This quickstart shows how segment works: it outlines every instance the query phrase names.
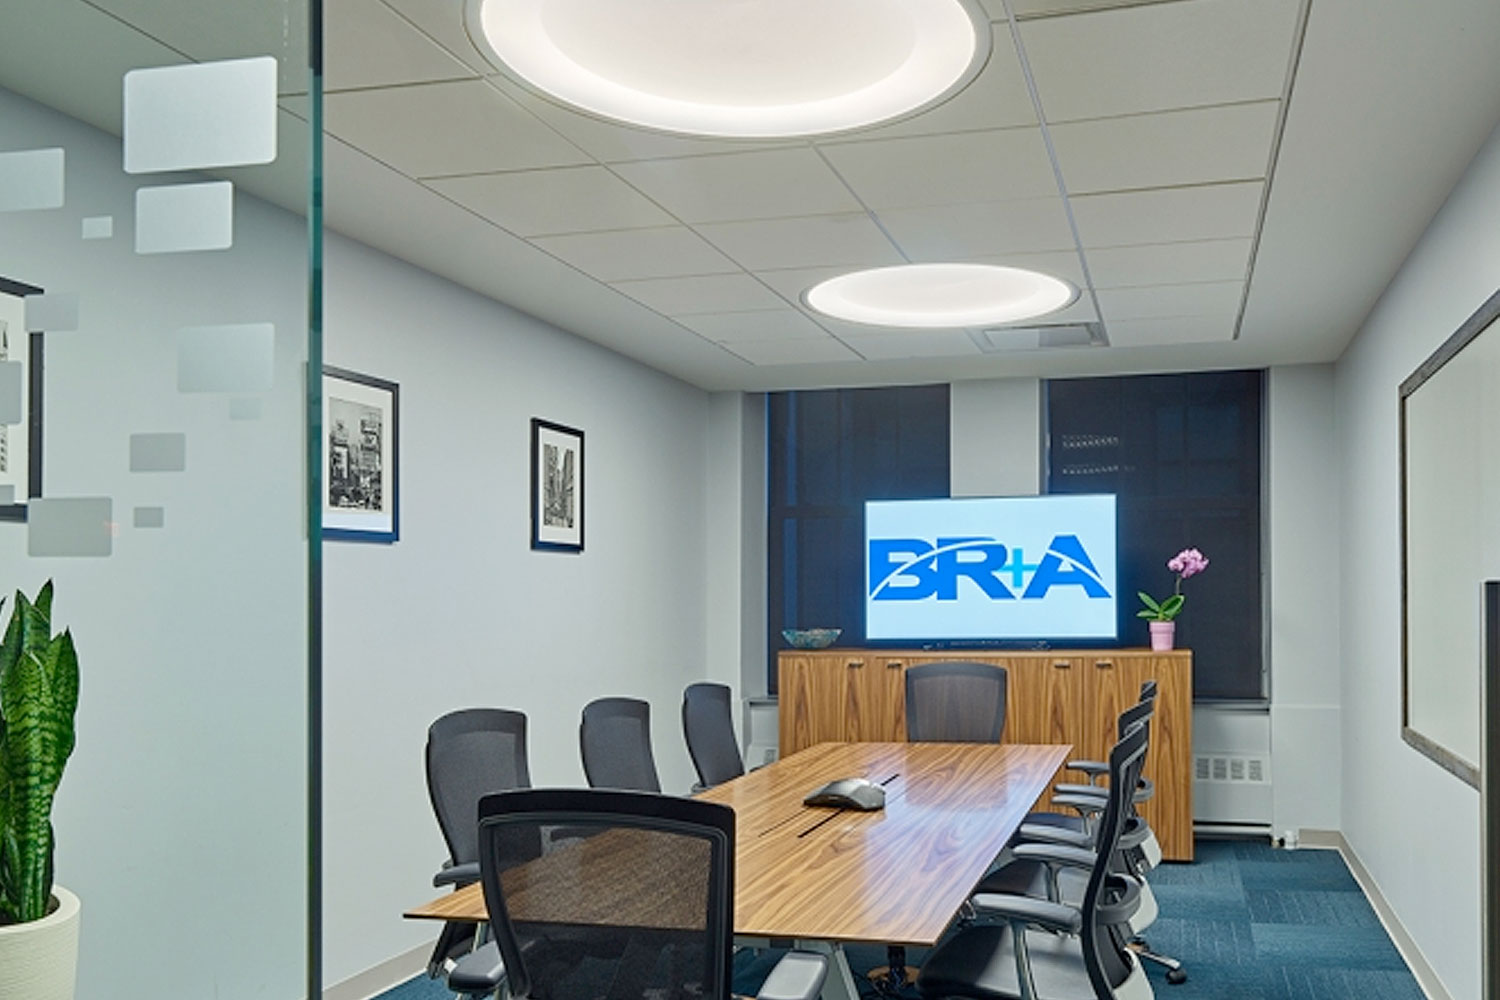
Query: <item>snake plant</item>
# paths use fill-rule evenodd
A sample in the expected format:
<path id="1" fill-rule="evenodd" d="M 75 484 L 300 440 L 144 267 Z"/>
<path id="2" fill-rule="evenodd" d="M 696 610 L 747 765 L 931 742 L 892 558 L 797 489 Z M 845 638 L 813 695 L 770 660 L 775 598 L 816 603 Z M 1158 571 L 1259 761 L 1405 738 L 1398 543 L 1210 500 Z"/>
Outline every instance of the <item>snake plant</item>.
<path id="1" fill-rule="evenodd" d="M 52 890 L 53 858 L 52 802 L 64 768 L 75 742 L 74 716 L 78 697 L 78 663 L 72 637 L 68 631 L 52 636 L 50 623 L 53 586 L 50 580 L 31 602 L 17 590 L 9 623 L 0 644 L 0 924 L 32 922 L 46 915 Z"/>

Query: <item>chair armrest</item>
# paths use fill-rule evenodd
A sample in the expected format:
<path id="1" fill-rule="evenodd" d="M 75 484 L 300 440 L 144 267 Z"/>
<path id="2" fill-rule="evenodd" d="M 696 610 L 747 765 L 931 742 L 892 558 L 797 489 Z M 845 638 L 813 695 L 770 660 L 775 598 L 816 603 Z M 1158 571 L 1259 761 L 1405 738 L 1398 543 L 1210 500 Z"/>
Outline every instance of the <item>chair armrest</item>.
<path id="1" fill-rule="evenodd" d="M 757 1000 L 815 1000 L 819 995 L 827 974 L 828 964 L 826 956 L 816 953 L 801 951 L 789 951 L 774 967 L 757 993 Z"/>
<path id="2" fill-rule="evenodd" d="M 1088 832 L 1044 824 L 1028 823 L 1022 825 L 1018 831 L 1021 842 L 1058 844 L 1091 850 L 1094 844 L 1094 836 Z"/>
<path id="3" fill-rule="evenodd" d="M 1098 857 L 1094 851 L 1070 846 L 1054 844 L 1022 844 L 1013 849 L 1014 858 L 1038 861 L 1051 865 L 1058 865 L 1086 869 L 1092 868 Z"/>
<path id="4" fill-rule="evenodd" d="M 1082 913 L 1076 908 L 1065 904 L 1007 894 L 986 894 L 973 896 L 969 902 L 983 915 L 989 917 L 1000 917 L 1070 934 L 1080 933 L 1082 926 Z"/>
<path id="5" fill-rule="evenodd" d="M 501 987 L 505 980 L 505 970 L 496 941 L 490 941 L 460 959 L 448 974 L 447 985 L 455 993 L 481 995 L 493 993 Z"/>
<path id="6" fill-rule="evenodd" d="M 1109 766 L 1107 762 L 1091 760 L 1068 761 L 1065 768 L 1083 772 L 1088 775 L 1090 786 L 1101 776 L 1107 775 L 1109 771 Z"/>
<path id="7" fill-rule="evenodd" d="M 432 882 L 434 887 L 441 887 L 447 885 L 463 886 L 478 881 L 480 877 L 480 871 L 478 861 L 455 865 L 447 862 L 442 869 L 434 875 Z"/>
<path id="8" fill-rule="evenodd" d="M 1051 801 L 1055 805 L 1073 808 L 1086 815 L 1102 813 L 1106 807 L 1108 801 L 1104 797 L 1089 795 L 1054 794 Z"/>
<path id="9" fill-rule="evenodd" d="M 1075 795 L 1095 795 L 1102 798 L 1108 795 L 1107 786 L 1089 784 L 1067 783 L 1060 783 L 1053 788 L 1054 794 Z M 1154 785 L 1149 778 L 1141 777 L 1133 794 L 1133 802 L 1140 803 L 1149 800 L 1154 796 Z"/>

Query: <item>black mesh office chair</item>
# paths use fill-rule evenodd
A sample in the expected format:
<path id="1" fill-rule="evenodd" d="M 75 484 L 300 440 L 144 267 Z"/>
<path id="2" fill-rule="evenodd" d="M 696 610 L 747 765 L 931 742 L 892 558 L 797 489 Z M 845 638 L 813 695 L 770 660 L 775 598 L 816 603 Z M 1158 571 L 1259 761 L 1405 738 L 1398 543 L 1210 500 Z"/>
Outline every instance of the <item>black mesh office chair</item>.
<path id="1" fill-rule="evenodd" d="M 1138 726 L 1112 749 L 1109 762 L 1110 787 L 1094 851 L 1055 845 L 1031 844 L 1015 848 L 1018 857 L 1042 859 L 1087 871 L 1089 876 L 1079 906 L 1021 896 L 987 898 L 987 912 L 1002 922 L 968 924 L 936 947 L 923 965 L 916 986 L 928 1000 L 962 997 L 983 1000 L 1148 1000 L 1153 994 L 1140 963 L 1127 945 L 1129 919 L 1139 904 L 1139 884 L 1114 872 L 1111 864 L 1128 811 L 1130 789 L 1134 787 L 1146 752 L 1146 731 Z"/>
<path id="2" fill-rule="evenodd" d="M 488 708 L 458 710 L 440 717 L 429 727 L 425 753 L 427 785 L 434 813 L 449 852 L 449 859 L 433 879 L 434 886 L 462 886 L 479 880 L 478 803 L 488 793 L 530 786 L 525 715 L 516 711 Z M 428 963 L 428 975 L 437 979 L 445 974 L 449 965 L 474 949 L 476 924 L 450 921 L 443 926 Z M 498 953 L 490 946 L 491 957 L 498 963 Z M 485 992 L 494 992 L 497 982 Z"/>
<path id="3" fill-rule="evenodd" d="M 731 689 L 725 685 L 709 682 L 690 684 L 685 690 L 682 707 L 682 721 L 685 741 L 700 781 L 693 791 L 705 789 L 743 775 L 745 770 L 735 735 L 731 711 Z"/>
<path id="4" fill-rule="evenodd" d="M 945 661 L 912 666 L 905 673 L 907 739 L 914 742 L 999 742 L 1005 722 L 1007 675 L 1004 669 L 993 665 L 961 661 Z"/>
<path id="5" fill-rule="evenodd" d="M 590 787 L 655 792 L 660 792 L 661 788 L 651 744 L 649 703 L 631 698 L 603 698 L 591 702 L 583 708 L 580 726 L 580 750 L 586 778 Z"/>
<path id="6" fill-rule="evenodd" d="M 729 1000 L 732 956 L 734 869 L 734 811 L 724 805 L 654 794 L 594 789 L 544 789 L 501 793 L 483 798 L 479 811 L 482 880 L 492 929 L 508 972 L 508 992 L 517 1000 Z M 814 1000 L 828 971 L 825 956 L 792 951 L 776 966 L 759 993 L 760 1000 Z M 516 858 L 509 845 L 530 840 L 561 824 L 584 835 L 554 848 L 538 859 Z"/>

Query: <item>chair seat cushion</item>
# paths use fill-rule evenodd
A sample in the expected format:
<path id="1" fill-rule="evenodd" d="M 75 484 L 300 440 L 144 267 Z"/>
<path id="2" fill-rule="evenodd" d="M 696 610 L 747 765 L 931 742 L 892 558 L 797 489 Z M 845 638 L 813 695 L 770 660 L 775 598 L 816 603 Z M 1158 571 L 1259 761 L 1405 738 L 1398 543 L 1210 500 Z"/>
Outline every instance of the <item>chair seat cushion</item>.
<path id="1" fill-rule="evenodd" d="M 1026 860 L 1015 860 L 986 875 L 975 889 L 975 894 L 1002 894 L 1026 896 L 1037 899 L 1049 899 L 1047 866 L 1041 862 Z M 1075 906 L 1081 905 L 1088 882 L 1089 871 L 1063 867 L 1058 873 L 1059 901 Z"/>
<path id="2" fill-rule="evenodd" d="M 505 980 L 505 969 L 496 942 L 490 941 L 461 959 L 448 975 L 448 986 L 454 993 L 469 994 L 493 993 Z"/>
<path id="3" fill-rule="evenodd" d="M 916 985 L 923 996 L 932 1000 L 947 997 L 977 998 L 981 1000 L 1020 1000 L 1022 994 L 1017 974 L 1011 925 L 1005 924 L 977 924 L 966 927 L 937 947 L 923 964 Z M 1026 942 L 1038 1000 L 1083 1000 L 1095 994 L 1084 965 L 1079 938 L 1040 932 L 1027 932 Z"/>

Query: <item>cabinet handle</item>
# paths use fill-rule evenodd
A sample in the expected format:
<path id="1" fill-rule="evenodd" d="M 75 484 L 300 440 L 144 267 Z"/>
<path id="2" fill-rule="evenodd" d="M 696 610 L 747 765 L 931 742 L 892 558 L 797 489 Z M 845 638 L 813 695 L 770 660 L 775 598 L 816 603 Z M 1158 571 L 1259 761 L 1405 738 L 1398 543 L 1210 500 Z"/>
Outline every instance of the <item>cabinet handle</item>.
<path id="1" fill-rule="evenodd" d="M 1103 669 L 1111 669 L 1114 665 L 1113 660 L 1102 659 L 1094 661 L 1096 668 Z"/>
<path id="2" fill-rule="evenodd" d="M 863 660 L 851 660 L 847 662 L 847 667 L 852 668 L 861 668 L 865 665 Z"/>
<path id="3" fill-rule="evenodd" d="M 1053 667 L 1059 669 L 1069 669 L 1071 666 L 1071 662 L 1067 660 L 1055 660 L 1052 664 Z"/>
<path id="4" fill-rule="evenodd" d="M 899 669 L 902 665 L 902 661 L 896 660 L 889 660 L 886 665 L 888 669 Z"/>

